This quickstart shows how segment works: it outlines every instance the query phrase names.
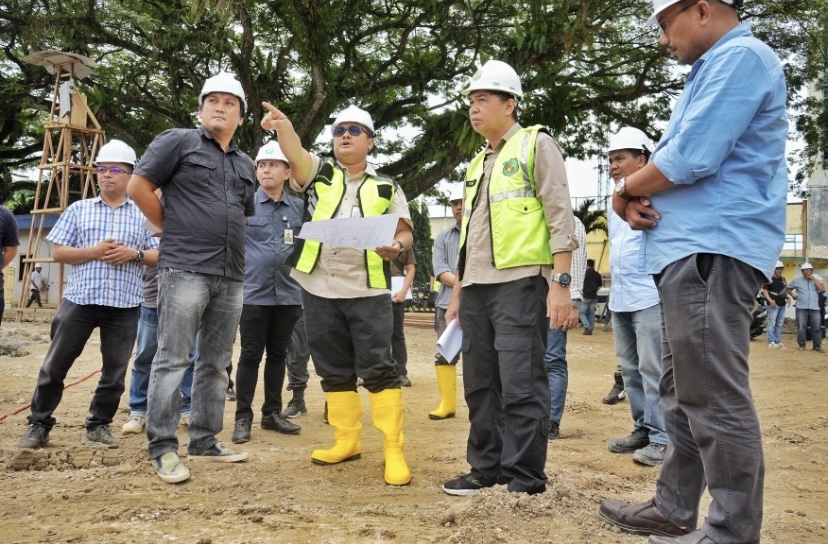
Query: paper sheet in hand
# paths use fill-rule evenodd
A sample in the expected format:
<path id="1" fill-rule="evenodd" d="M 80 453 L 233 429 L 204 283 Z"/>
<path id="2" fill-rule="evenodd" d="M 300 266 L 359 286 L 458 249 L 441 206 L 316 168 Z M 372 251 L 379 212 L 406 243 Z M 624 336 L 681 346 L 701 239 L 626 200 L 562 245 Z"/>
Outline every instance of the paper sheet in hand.
<path id="1" fill-rule="evenodd" d="M 400 276 L 391 276 L 391 293 L 392 295 L 396 293 L 401 291 L 404 285 L 405 278 Z M 412 292 L 409 287 L 405 295 L 405 299 L 409 300 L 413 299 Z"/>
<path id="2" fill-rule="evenodd" d="M 365 218 L 350 218 L 313 221 L 304 223 L 300 232 L 297 237 L 329 244 L 369 250 L 392 244 L 399 218 L 399 214 L 389 214 Z"/>
<path id="3" fill-rule="evenodd" d="M 453 319 L 447 326 L 445 330 L 436 343 L 437 351 L 443 356 L 446 361 L 452 361 L 460 351 L 462 345 L 463 331 L 457 327 L 456 319 Z"/>

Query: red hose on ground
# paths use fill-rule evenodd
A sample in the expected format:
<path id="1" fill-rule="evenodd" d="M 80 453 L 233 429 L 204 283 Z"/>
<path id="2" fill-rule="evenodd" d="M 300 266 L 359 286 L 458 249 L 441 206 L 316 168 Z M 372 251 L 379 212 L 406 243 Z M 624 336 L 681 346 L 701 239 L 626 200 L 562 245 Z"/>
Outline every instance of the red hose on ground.
<path id="1" fill-rule="evenodd" d="M 4 422 L 6 418 L 17 414 L 31 406 L 31 403 L 27 403 L 8 413 L 0 416 L 0 423 Z M 86 380 L 98 373 L 100 373 L 100 369 L 99 369 L 92 372 L 78 380 L 64 386 L 64 390 L 65 390 Z"/>

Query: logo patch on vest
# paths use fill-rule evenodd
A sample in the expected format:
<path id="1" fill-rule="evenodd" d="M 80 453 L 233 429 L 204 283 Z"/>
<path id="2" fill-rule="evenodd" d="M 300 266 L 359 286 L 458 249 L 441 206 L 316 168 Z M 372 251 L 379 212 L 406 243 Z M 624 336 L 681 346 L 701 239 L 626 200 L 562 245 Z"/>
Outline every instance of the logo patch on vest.
<path id="1" fill-rule="evenodd" d="M 503 163 L 502 174 L 508 177 L 511 177 L 515 175 L 520 171 L 520 167 L 517 159 L 513 158 Z"/>

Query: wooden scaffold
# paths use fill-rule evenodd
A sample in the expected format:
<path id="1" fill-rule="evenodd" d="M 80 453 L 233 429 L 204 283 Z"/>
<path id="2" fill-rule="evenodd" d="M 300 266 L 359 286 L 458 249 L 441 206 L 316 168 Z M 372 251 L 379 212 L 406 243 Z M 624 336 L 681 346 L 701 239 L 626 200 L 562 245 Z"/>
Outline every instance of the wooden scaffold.
<path id="1" fill-rule="evenodd" d="M 22 58 L 26 62 L 43 67 L 55 76 L 52 104 L 49 118 L 43 122 L 44 130 L 44 140 L 32 217 L 31 229 L 26 252 L 22 262 L 24 267 L 21 292 L 17 310 L 17 321 L 21 319 L 23 313 L 34 310 L 25 307 L 29 293 L 28 285 L 36 262 L 55 262 L 49 257 L 39 256 L 40 245 L 45 241 L 44 227 L 48 216 L 58 216 L 64 212 L 70 203 L 70 195 L 76 195 L 81 199 L 96 195 L 94 159 L 104 142 L 103 130 L 87 103 L 86 96 L 76 87 L 76 81 L 95 74 L 96 63 L 91 59 L 82 55 L 52 50 L 34 53 Z M 57 300 L 62 299 L 64 271 L 64 265 L 57 262 L 57 281 L 52 282 L 57 289 Z"/>

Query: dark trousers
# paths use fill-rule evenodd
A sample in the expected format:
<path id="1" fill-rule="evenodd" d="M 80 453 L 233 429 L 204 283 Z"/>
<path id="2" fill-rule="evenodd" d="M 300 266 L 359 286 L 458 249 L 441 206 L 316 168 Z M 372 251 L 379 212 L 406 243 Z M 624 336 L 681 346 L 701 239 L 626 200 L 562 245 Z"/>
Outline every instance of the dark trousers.
<path id="1" fill-rule="evenodd" d="M 265 353 L 264 384 L 264 402 L 262 406 L 262 414 L 280 413 L 282 409 L 281 393 L 285 376 L 285 359 L 292 331 L 301 311 L 301 306 L 262 306 L 244 304 L 242 310 L 240 320 L 241 350 L 236 373 L 236 384 L 237 404 L 235 419 L 253 419 L 252 403 L 257 384 L 260 364 Z"/>
<path id="2" fill-rule="evenodd" d="M 390 345 L 393 322 L 390 296 L 383 292 L 380 296 L 345 299 L 327 299 L 303 291 L 303 303 L 305 315 L 307 340 L 316 372 L 322 378 L 321 385 L 324 392 L 356 391 L 357 376 L 362 377 L 364 387 L 372 394 L 391 388 L 400 388 L 400 381 L 391 359 Z"/>
<path id="3" fill-rule="evenodd" d="M 547 482 L 544 467 L 546 461 L 550 404 L 550 390 L 544 363 L 547 337 L 546 297 L 549 285 L 540 276 L 499 284 L 479 284 L 463 287 L 459 311 L 463 334 L 462 355 L 465 399 L 469 408 L 470 428 L 467 449 L 467 459 L 474 475 L 492 477 L 502 474 L 508 481 L 508 491 L 533 491 Z"/>
<path id="4" fill-rule="evenodd" d="M 116 412 L 125 387 L 125 377 L 136 336 L 139 319 L 139 307 L 123 308 L 95 305 L 78 305 L 64 298 L 52 321 L 50 336 L 52 340 L 39 373 L 37 385 L 32 399 L 31 412 L 28 421 L 51 429 L 57 422 L 52 415 L 62 399 L 65 377 L 75 361 L 82 352 L 94 329 L 100 328 L 100 351 L 102 359 L 101 374 L 89 408 L 90 415 L 85 419 L 87 429 L 110 424 Z"/>
<path id="5" fill-rule="evenodd" d="M 759 543 L 763 512 L 764 462 L 760 426 L 750 390 L 748 359 L 751 317 L 755 295 L 763 280 L 757 271 L 745 263 L 724 255 L 695 254 L 670 264 L 655 279 L 660 296 L 663 316 L 662 335 L 663 372 L 659 387 L 669 444 L 656 489 L 656 501 L 659 508 L 673 523 L 681 527 L 695 528 L 698 522 L 699 504 L 706 484 L 712 499 L 702 531 L 717 543 Z"/>
<path id="6" fill-rule="evenodd" d="M 405 302 L 400 303 L 392 303 L 393 327 L 391 341 L 391 352 L 397 374 L 400 376 L 407 375 L 407 349 L 404 329 L 405 307 Z"/>
<path id="7" fill-rule="evenodd" d="M 288 383 L 286 389 L 294 392 L 293 397 L 303 397 L 308 382 L 310 378 L 308 371 L 308 365 L 310 358 L 310 353 L 307 342 L 305 327 L 304 312 L 301 312 L 292 332 L 286 360 L 286 367 L 288 378 Z"/>
<path id="8" fill-rule="evenodd" d="M 33 302 L 37 302 L 38 307 L 42 307 L 42 304 L 40 294 L 40 290 L 36 289 L 30 289 L 30 297 L 26 305 L 27 308 L 30 307 Z"/>

